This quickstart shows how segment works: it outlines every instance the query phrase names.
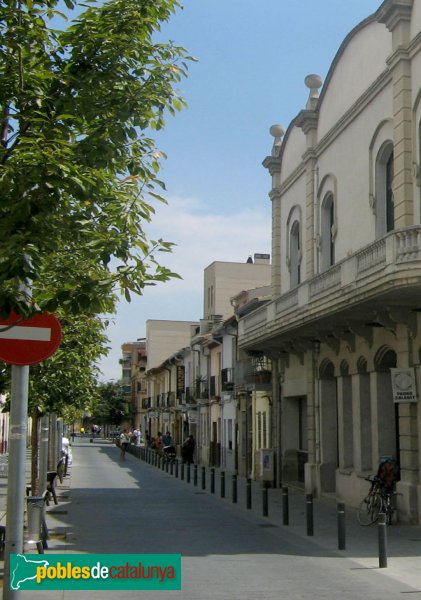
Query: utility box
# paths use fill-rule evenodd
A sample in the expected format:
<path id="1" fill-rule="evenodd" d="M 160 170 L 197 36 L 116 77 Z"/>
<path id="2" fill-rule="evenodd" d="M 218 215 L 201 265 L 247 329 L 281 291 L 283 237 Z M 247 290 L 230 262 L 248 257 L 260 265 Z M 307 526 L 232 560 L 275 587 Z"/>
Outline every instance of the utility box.
<path id="1" fill-rule="evenodd" d="M 274 477 L 274 453 L 273 449 L 260 449 L 260 465 L 262 481 L 273 481 Z"/>

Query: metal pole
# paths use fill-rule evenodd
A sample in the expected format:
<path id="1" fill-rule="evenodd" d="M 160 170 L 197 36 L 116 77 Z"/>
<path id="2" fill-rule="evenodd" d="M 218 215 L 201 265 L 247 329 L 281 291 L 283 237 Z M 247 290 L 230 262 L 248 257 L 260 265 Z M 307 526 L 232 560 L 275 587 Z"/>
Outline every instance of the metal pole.
<path id="1" fill-rule="evenodd" d="M 22 554 L 24 540 L 23 536 L 26 462 L 26 447 L 28 403 L 29 366 L 21 366 L 11 365 L 11 394 L 9 428 L 9 470 L 7 496 L 7 522 L 5 546 L 4 583 L 3 596 L 4 600 L 12 600 L 21 598 L 20 591 L 10 590 L 10 554 Z"/>
<path id="2" fill-rule="evenodd" d="M 225 472 L 223 471 L 221 471 L 221 479 L 220 496 L 221 498 L 225 498 Z"/>
<path id="3" fill-rule="evenodd" d="M 177 458 L 175 461 L 175 477 L 178 478 L 179 474 L 179 462 Z"/>
<path id="4" fill-rule="evenodd" d="M 185 466 L 183 461 L 181 464 L 181 480 L 184 480 L 184 474 Z"/>
<path id="5" fill-rule="evenodd" d="M 262 488 L 262 512 L 264 517 L 268 517 L 268 488 L 266 482 L 264 482 Z"/>
<path id="6" fill-rule="evenodd" d="M 282 489 L 282 503 L 283 521 L 283 525 L 288 526 L 289 524 L 289 494 L 288 496 L 289 491 L 287 486 L 283 486 Z"/>
<path id="7" fill-rule="evenodd" d="M 40 421 L 40 438 L 39 461 L 39 495 L 43 495 L 46 489 L 47 483 L 48 457 L 49 421 L 48 415 L 44 415 Z"/>
<path id="8" fill-rule="evenodd" d="M 345 503 L 337 503 L 338 525 L 338 550 L 346 550 L 346 531 L 345 508 Z"/>
<path id="9" fill-rule="evenodd" d="M 211 494 L 214 494 L 215 492 L 215 469 L 213 466 L 211 469 L 211 479 L 210 490 Z"/>
<path id="10" fill-rule="evenodd" d="M 174 462 L 175 461 L 171 460 L 170 465 L 170 473 L 171 477 L 173 474 L 174 466 Z"/>
<path id="11" fill-rule="evenodd" d="M 236 504 L 237 502 L 237 476 L 238 475 L 234 474 L 232 476 L 232 502 Z"/>
<path id="12" fill-rule="evenodd" d="M 314 534 L 314 530 L 313 507 L 313 498 L 312 494 L 307 494 L 306 497 L 306 505 L 307 527 L 307 536 L 313 536 Z"/>
<path id="13" fill-rule="evenodd" d="M 194 486 L 197 486 L 198 484 L 198 465 L 196 464 L 194 464 Z"/>
<path id="14" fill-rule="evenodd" d="M 206 488 L 206 470 L 205 466 L 202 466 L 201 471 L 201 484 L 202 490 L 205 490 Z"/>
<path id="15" fill-rule="evenodd" d="M 378 535 L 379 557 L 379 568 L 387 568 L 387 536 L 386 513 L 380 513 L 378 520 Z"/>
<path id="16" fill-rule="evenodd" d="M 187 463 L 187 483 L 190 483 L 191 479 L 191 467 L 190 463 Z"/>
<path id="17" fill-rule="evenodd" d="M 247 478 L 246 489 L 246 495 L 247 509 L 251 509 L 252 507 L 252 482 L 250 478 Z"/>

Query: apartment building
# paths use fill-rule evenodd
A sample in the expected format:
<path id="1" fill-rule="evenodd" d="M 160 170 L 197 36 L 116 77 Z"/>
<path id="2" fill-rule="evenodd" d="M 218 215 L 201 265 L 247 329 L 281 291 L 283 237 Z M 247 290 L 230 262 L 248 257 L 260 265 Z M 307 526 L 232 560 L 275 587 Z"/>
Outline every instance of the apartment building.
<path id="1" fill-rule="evenodd" d="M 273 372 L 272 401 L 275 426 L 273 444 L 276 453 L 276 481 L 301 483 L 309 493 L 332 494 L 355 506 L 368 488 L 364 477 L 376 471 L 380 456 L 394 455 L 401 467 L 398 502 L 399 517 L 410 522 L 421 522 L 421 470 L 419 389 L 421 382 L 421 176 L 421 0 L 387 0 L 344 38 L 324 81 L 315 74 L 304 79 L 309 91 L 308 103 L 285 129 L 277 124 L 270 129 L 275 141 L 270 155 L 263 162 L 271 177 L 272 229 L 272 301 L 242 317 L 239 322 L 239 347 L 246 352 L 260 352 L 271 359 Z"/>

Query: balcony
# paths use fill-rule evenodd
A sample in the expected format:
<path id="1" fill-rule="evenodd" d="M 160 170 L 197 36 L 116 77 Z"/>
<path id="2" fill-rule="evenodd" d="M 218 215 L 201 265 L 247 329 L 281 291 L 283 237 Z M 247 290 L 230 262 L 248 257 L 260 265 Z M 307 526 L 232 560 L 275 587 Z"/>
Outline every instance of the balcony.
<path id="1" fill-rule="evenodd" d="M 230 368 L 225 368 L 221 370 L 221 384 L 222 392 L 226 392 L 233 391 L 234 389 L 234 369 Z"/>
<path id="2" fill-rule="evenodd" d="M 415 226 L 392 232 L 338 263 L 326 271 L 308 280 L 239 320 L 239 346 L 246 349 L 268 350 L 274 342 L 282 349 L 290 352 L 292 344 L 296 349 L 302 341 L 338 335 L 338 331 L 349 335 L 361 332 L 362 327 L 365 335 L 370 336 L 369 325 L 375 323 L 391 329 L 406 312 L 405 322 L 409 321 L 421 307 L 421 226 Z"/>

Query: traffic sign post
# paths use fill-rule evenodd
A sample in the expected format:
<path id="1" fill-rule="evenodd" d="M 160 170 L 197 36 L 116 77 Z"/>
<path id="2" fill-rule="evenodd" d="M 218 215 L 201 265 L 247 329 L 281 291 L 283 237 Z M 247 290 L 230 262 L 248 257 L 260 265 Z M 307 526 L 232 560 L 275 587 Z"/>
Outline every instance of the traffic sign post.
<path id="1" fill-rule="evenodd" d="M 0 360 L 12 365 L 10 414 L 9 425 L 9 475 L 7 495 L 7 525 L 6 529 L 3 600 L 16 600 L 20 597 L 20 590 L 10 590 L 10 554 L 22 553 L 24 544 L 23 531 L 26 450 L 28 401 L 29 366 L 41 362 L 53 354 L 59 347 L 62 337 L 61 325 L 55 316 L 47 313 L 43 313 L 24 320 L 19 316 L 13 313 L 8 320 L 0 320 Z"/>

